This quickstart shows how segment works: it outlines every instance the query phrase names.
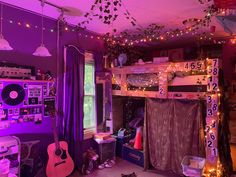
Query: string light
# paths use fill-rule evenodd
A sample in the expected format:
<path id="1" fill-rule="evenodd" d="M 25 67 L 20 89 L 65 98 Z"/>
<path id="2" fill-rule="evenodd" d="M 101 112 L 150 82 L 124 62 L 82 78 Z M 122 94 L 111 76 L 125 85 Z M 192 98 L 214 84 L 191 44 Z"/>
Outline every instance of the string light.
<path id="1" fill-rule="evenodd" d="M 28 28 L 30 28 L 30 24 L 27 23 L 26 26 Z"/>
<path id="2" fill-rule="evenodd" d="M 10 19 L 8 20 L 5 19 L 8 23 L 13 24 L 15 24 L 19 26 L 24 27 L 28 29 L 30 28 L 32 29 L 36 28 L 34 29 L 38 29 L 38 26 L 36 25 L 31 24 L 27 22 L 28 23 L 26 23 L 19 21 L 15 21 Z M 107 38 L 100 36 L 96 36 L 88 34 L 84 35 L 86 34 L 79 33 L 79 36 L 83 36 L 87 38 L 95 39 L 100 40 L 104 40 Z M 68 26 L 64 27 L 64 32 L 76 32 L 75 27 L 71 27 Z M 44 26 L 43 30 L 46 31 L 53 33 L 57 31 L 51 28 L 45 28 Z"/>
<path id="3" fill-rule="evenodd" d="M 235 37 L 231 39 L 230 38 L 230 42 L 233 46 L 234 45 L 236 44 L 236 37 Z"/>

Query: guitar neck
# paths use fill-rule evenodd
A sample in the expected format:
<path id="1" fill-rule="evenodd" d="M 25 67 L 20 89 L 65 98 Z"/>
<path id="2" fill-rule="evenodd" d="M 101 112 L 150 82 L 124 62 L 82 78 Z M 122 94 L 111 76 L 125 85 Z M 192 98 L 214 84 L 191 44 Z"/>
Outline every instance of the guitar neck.
<path id="1" fill-rule="evenodd" d="M 56 121 L 55 117 L 52 117 L 52 124 L 53 130 L 54 140 L 56 147 L 56 149 L 60 149 L 59 139 L 58 138 L 56 126 Z"/>

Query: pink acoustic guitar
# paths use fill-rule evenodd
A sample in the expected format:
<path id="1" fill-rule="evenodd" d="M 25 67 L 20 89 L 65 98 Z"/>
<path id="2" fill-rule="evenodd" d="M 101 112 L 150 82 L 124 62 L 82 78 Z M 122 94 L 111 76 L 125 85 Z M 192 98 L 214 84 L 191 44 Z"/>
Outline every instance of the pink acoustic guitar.
<path id="1" fill-rule="evenodd" d="M 71 174 L 74 168 L 74 163 L 68 152 L 68 146 L 67 142 L 63 141 L 59 141 L 58 138 L 56 130 L 56 124 L 55 119 L 54 112 L 51 111 L 50 113 L 51 115 L 53 128 L 54 138 L 55 143 L 50 144 L 47 149 L 48 155 L 49 157 L 46 169 L 46 173 L 47 177 L 65 177 Z"/>

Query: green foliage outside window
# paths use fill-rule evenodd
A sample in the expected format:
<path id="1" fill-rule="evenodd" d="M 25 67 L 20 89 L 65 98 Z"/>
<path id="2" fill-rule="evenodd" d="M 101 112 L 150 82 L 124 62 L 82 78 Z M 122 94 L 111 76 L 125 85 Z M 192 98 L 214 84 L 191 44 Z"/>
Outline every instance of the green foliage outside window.
<path id="1" fill-rule="evenodd" d="M 85 67 L 85 72 L 84 89 L 84 124 L 84 128 L 89 128 L 94 127 L 96 122 L 95 121 L 95 108 L 94 104 L 95 96 L 95 92 L 94 75 L 94 65 L 92 64 L 86 64 Z"/>

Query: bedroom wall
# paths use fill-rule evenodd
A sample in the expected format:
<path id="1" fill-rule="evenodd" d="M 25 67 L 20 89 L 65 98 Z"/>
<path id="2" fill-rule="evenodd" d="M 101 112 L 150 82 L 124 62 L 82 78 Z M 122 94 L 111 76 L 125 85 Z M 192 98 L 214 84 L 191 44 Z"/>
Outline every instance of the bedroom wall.
<path id="1" fill-rule="evenodd" d="M 56 72 L 56 32 L 53 33 L 47 30 L 45 30 L 45 45 L 49 50 L 53 56 L 44 58 L 31 55 L 40 44 L 41 42 L 40 24 L 41 20 L 40 16 L 8 6 L 3 6 L 3 34 L 13 48 L 15 50 L 9 51 L 0 51 L 0 62 L 6 62 L 13 63 L 21 65 L 33 66 L 38 69 L 45 71 L 50 70 L 55 76 Z M 15 134 L 29 134 L 33 133 L 34 134 L 47 133 L 51 132 L 51 121 L 48 119 L 44 119 L 42 124 L 37 125 L 33 123 L 12 124 L 10 128 L 4 130 L 0 130 L 0 135 Z M 50 19 L 45 18 L 45 29 L 53 29 L 56 27 L 56 22 Z M 30 24 L 30 28 L 26 28 L 26 23 Z M 36 25 L 40 28 L 35 28 Z M 9 23 L 11 19 L 12 23 Z"/>
<path id="2" fill-rule="evenodd" d="M 44 37 L 45 45 L 49 50 L 52 55 L 51 57 L 41 57 L 33 56 L 32 54 L 35 50 L 41 43 L 41 32 L 40 27 L 41 23 L 41 19 L 40 15 L 28 12 L 17 8 L 4 5 L 3 10 L 4 17 L 3 22 L 3 34 L 6 40 L 7 39 L 14 50 L 12 51 L 0 51 L 0 62 L 7 62 L 22 65 L 34 66 L 36 69 L 40 69 L 44 72 L 48 70 L 52 72 L 55 77 L 57 73 L 56 47 L 56 43 L 57 35 L 55 31 L 57 27 L 57 23 L 54 19 L 45 18 L 45 28 Z M 41 146 L 44 148 L 53 141 L 52 134 L 52 129 L 51 120 L 48 118 L 43 118 L 42 124 L 26 123 L 13 124 L 7 129 L 0 130 L 0 136 L 9 135 L 16 135 L 20 137 L 24 141 L 39 139 L 42 141 Z M 97 39 L 92 39 L 85 36 L 93 34 L 87 31 L 73 32 L 68 32 L 63 30 L 60 35 L 61 39 L 60 44 L 60 57 L 64 56 L 63 55 L 63 46 L 67 44 L 73 44 L 77 46 L 86 50 L 93 51 L 102 51 L 104 50 L 102 41 Z M 90 139 L 85 142 L 85 147 L 92 145 Z M 29 28 L 26 27 L 26 23 L 30 24 Z M 49 31 L 53 28 L 53 32 Z M 35 26 L 39 26 L 36 29 Z"/>

